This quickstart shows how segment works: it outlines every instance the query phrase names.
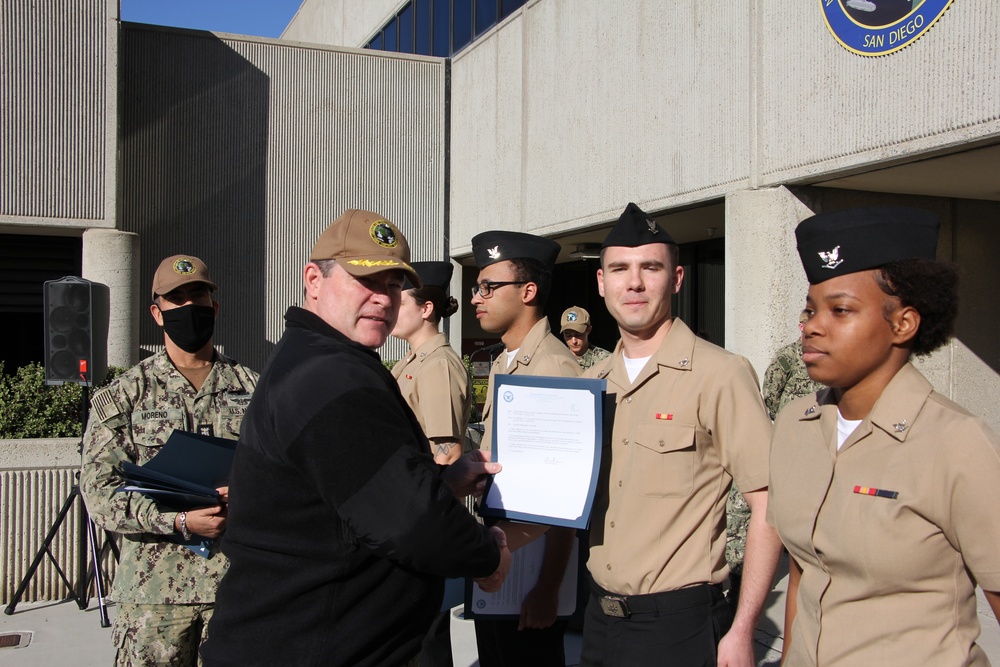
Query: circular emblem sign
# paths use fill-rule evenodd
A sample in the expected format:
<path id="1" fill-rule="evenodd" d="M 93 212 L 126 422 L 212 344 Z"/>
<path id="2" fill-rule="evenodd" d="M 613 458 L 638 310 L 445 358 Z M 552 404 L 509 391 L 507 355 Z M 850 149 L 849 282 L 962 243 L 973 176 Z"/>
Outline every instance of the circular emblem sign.
<path id="1" fill-rule="evenodd" d="M 843 47 L 859 55 L 868 56 L 885 55 L 904 48 L 925 33 L 943 14 L 954 0 L 820 0 L 826 23 L 832 34 Z"/>
<path id="2" fill-rule="evenodd" d="M 174 262 L 173 268 L 176 273 L 183 275 L 188 275 L 195 272 L 195 268 L 193 264 L 189 259 L 181 258 Z"/>
<path id="3" fill-rule="evenodd" d="M 398 240 L 392 227 L 385 220 L 378 220 L 371 225 L 370 232 L 371 238 L 378 244 L 387 248 L 395 248 L 398 244 Z"/>

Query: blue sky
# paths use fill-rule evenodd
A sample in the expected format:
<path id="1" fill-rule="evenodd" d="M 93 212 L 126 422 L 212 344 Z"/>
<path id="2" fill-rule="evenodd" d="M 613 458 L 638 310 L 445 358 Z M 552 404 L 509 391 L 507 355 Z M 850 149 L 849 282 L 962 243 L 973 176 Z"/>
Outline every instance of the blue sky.
<path id="1" fill-rule="evenodd" d="M 168 26 L 277 38 L 291 20 L 303 0 L 120 0 L 122 20 Z"/>

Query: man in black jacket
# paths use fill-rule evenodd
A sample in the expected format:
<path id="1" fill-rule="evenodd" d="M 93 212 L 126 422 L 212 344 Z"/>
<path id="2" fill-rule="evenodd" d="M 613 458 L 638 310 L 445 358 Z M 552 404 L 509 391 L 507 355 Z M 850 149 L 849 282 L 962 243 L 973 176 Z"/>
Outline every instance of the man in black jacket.
<path id="1" fill-rule="evenodd" d="M 404 276 L 417 286 L 420 279 L 409 265 L 409 244 L 394 225 L 375 213 L 350 209 L 321 234 L 304 269 L 305 304 L 286 311 L 286 330 L 262 374 L 244 419 L 231 482 L 228 527 L 222 549 L 232 563 L 218 590 L 216 609 L 202 653 L 205 665 L 401 665 L 412 659 L 441 602 L 444 576 L 474 576 L 493 589 L 499 588 L 511 560 L 502 530 L 481 528 L 454 496 L 468 494 L 500 468 L 475 452 L 446 468 L 433 464 L 422 429 L 374 350 L 382 345 L 395 324 Z"/>

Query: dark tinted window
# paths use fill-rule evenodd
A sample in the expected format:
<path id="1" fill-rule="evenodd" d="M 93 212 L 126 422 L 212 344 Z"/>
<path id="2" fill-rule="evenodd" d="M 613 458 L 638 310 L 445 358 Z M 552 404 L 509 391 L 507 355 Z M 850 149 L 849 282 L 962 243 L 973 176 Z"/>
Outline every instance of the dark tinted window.
<path id="1" fill-rule="evenodd" d="M 415 53 L 423 55 L 431 55 L 431 0 L 414 0 L 413 5 L 414 9 L 415 27 Z"/>
<path id="2" fill-rule="evenodd" d="M 501 4 L 501 18 L 505 18 L 525 4 L 525 0 L 500 0 Z"/>
<path id="3" fill-rule="evenodd" d="M 450 0 L 433 0 L 432 10 L 433 14 L 432 18 L 433 24 L 433 50 L 432 55 L 442 57 L 446 57 L 451 55 L 450 44 L 450 36 L 451 32 L 450 23 Z"/>
<path id="4" fill-rule="evenodd" d="M 480 35 L 497 23 L 497 14 L 498 4 L 497 0 L 476 0 L 475 31 L 476 36 Z"/>
<path id="5" fill-rule="evenodd" d="M 397 51 L 397 21 L 393 20 L 387 24 L 383 33 L 383 48 L 387 51 Z"/>
<path id="6" fill-rule="evenodd" d="M 371 41 L 368 46 L 368 48 L 378 50 L 382 50 L 382 32 L 379 32 Z"/>
<path id="7" fill-rule="evenodd" d="M 453 0 L 452 54 L 456 52 L 471 42 L 472 38 L 472 0 Z"/>
<path id="8" fill-rule="evenodd" d="M 414 12 L 411 2 L 399 15 L 398 22 L 399 26 L 398 51 L 405 53 L 414 53 L 414 34 L 413 30 L 414 24 Z"/>

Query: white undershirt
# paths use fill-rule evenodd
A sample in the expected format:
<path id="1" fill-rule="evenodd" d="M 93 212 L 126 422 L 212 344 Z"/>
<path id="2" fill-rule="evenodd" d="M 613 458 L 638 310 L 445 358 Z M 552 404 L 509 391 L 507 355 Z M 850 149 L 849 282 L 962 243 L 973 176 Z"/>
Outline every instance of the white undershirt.
<path id="1" fill-rule="evenodd" d="M 864 420 L 848 420 L 843 417 L 838 408 L 838 419 L 837 423 L 838 429 L 838 452 L 844 443 L 853 432 L 861 423 Z"/>
<path id="2" fill-rule="evenodd" d="M 628 357 L 623 353 L 623 358 L 627 374 L 631 383 L 633 383 L 651 357 L 649 356 L 642 358 L 633 359 Z"/>
<path id="3" fill-rule="evenodd" d="M 514 350 L 510 350 L 506 352 L 507 364 L 508 369 L 519 351 L 519 348 Z"/>

